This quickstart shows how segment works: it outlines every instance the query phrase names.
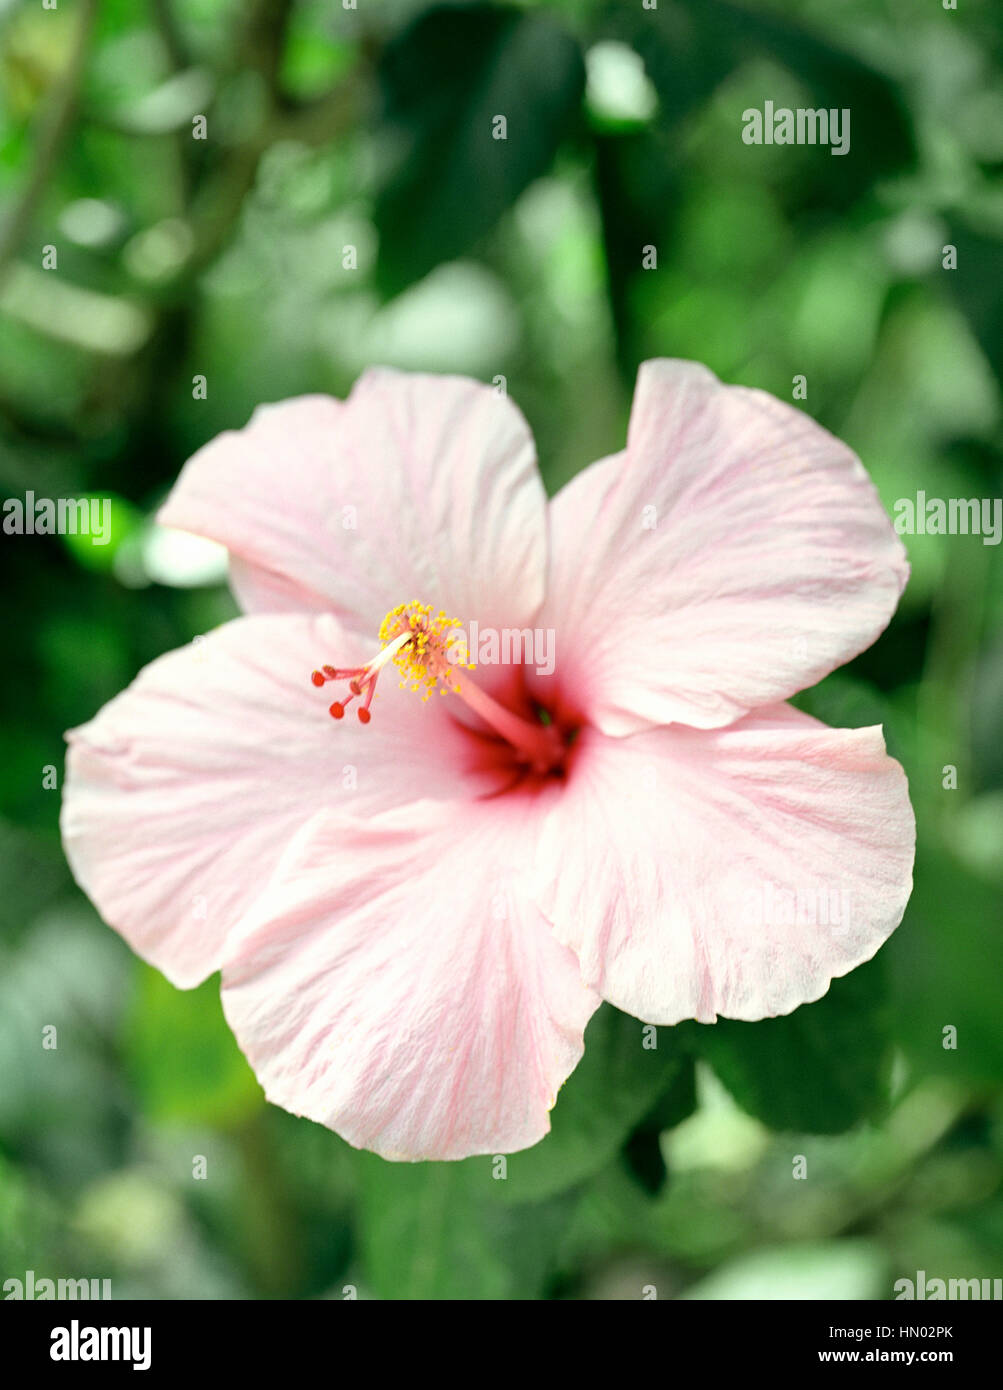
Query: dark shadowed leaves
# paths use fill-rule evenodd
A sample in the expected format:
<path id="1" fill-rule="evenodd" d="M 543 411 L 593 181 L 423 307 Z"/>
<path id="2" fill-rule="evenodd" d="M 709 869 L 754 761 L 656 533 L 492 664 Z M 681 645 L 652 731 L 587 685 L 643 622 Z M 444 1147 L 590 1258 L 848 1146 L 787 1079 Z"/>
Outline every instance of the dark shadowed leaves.
<path id="1" fill-rule="evenodd" d="M 960 1079 L 982 1082 L 1003 1079 L 1003 1040 L 999 1025 L 999 929 L 1001 918 L 1000 888 L 969 873 L 955 858 L 921 839 L 916 864 L 914 893 L 901 928 L 890 945 L 897 1031 L 913 1060 L 923 1072 L 933 1071 Z M 951 1035 L 944 1032 L 949 1028 L 957 1029 L 956 1046 L 950 1047 Z"/>
<path id="2" fill-rule="evenodd" d="M 880 1112 L 885 1099 L 889 1062 L 884 1001 L 884 968 L 878 959 L 835 981 L 821 1000 L 801 1007 L 789 1016 L 749 1023 L 721 1019 L 713 1025 L 686 1024 L 685 1033 L 745 1110 L 776 1130 L 834 1134 Z"/>
<path id="3" fill-rule="evenodd" d="M 574 125 L 584 86 L 584 66 L 578 44 L 548 15 L 485 6 L 444 7 L 425 14 L 388 49 L 382 72 L 386 127 L 391 166 L 377 198 L 376 221 L 381 241 L 377 277 L 384 294 L 395 294 L 440 263 L 464 254 L 497 220 L 529 183 L 547 170 L 562 139 Z M 507 124 L 506 139 L 494 139 L 495 121 L 501 116 Z"/>
<path id="4" fill-rule="evenodd" d="M 915 148 L 912 128 L 899 91 L 890 76 L 785 15 L 774 16 L 720 0 L 706 0 L 695 13 L 669 1 L 653 12 L 638 12 L 644 22 L 638 23 L 636 41 L 660 96 L 664 116 L 671 121 L 679 118 L 707 96 L 733 67 L 759 57 L 781 64 L 804 84 L 812 107 L 850 110 L 851 146 L 846 154 L 834 157 L 821 151 L 813 166 L 820 202 L 836 207 L 851 202 L 880 178 L 913 162 Z M 741 110 L 735 109 L 735 139 L 741 139 Z M 760 106 L 777 94 L 765 89 Z"/>
<path id="5" fill-rule="evenodd" d="M 623 1148 L 623 1159 L 628 1171 L 644 1190 L 653 1196 L 662 1190 L 668 1174 L 661 1146 L 661 1135 L 687 1118 L 696 1109 L 696 1080 L 693 1059 L 683 1058 L 675 1072 L 674 1079 L 656 1103 L 633 1130 Z"/>

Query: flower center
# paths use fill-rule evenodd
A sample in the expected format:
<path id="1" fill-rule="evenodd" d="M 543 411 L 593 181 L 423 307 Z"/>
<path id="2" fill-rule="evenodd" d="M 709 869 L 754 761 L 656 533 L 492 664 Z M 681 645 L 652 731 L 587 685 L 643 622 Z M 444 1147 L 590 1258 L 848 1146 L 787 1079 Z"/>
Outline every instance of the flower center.
<path id="1" fill-rule="evenodd" d="M 381 650 L 372 660 L 358 668 L 338 668 L 327 664 L 312 673 L 311 680 L 319 688 L 329 681 L 347 681 L 349 695 L 329 705 L 329 715 L 340 721 L 351 702 L 359 698 L 358 719 L 365 725 L 371 721 L 371 705 L 381 671 L 392 662 L 402 672 L 401 689 L 409 687 L 427 701 L 437 688 L 441 695 L 457 694 L 472 711 L 511 745 L 534 772 L 547 772 L 561 764 L 565 750 L 562 736 L 554 726 L 531 722 L 505 708 L 474 683 L 469 673 L 476 669 L 466 649 L 460 624 L 440 609 L 437 613 L 429 606 L 414 600 L 399 605 L 386 615 L 379 630 Z"/>

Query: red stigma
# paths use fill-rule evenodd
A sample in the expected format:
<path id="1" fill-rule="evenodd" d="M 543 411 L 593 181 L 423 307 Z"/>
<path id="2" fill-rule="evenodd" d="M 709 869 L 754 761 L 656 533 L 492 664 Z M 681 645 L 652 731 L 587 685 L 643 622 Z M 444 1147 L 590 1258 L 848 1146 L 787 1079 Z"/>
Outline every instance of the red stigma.
<path id="1" fill-rule="evenodd" d="M 348 681 L 349 693 L 343 701 L 335 701 L 329 707 L 330 716 L 338 720 L 342 719 L 348 706 L 356 699 L 361 699 L 361 704 L 357 711 L 359 720 L 364 725 L 369 724 L 372 718 L 370 706 L 374 696 L 378 677 L 382 667 L 403 643 L 398 638 L 397 647 L 390 649 L 389 656 L 382 654 L 366 666 L 353 668 L 338 668 L 326 664 L 311 673 L 311 682 L 316 687 L 321 687 L 328 681 Z"/>

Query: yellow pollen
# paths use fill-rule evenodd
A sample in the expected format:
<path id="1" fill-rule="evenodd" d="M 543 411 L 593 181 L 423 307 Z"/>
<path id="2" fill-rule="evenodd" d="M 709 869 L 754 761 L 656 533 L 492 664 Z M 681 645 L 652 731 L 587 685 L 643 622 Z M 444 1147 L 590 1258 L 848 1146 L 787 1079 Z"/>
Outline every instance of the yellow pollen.
<path id="1" fill-rule="evenodd" d="M 427 701 L 438 686 L 441 694 L 451 691 L 458 694 L 457 672 L 461 669 L 475 670 L 475 664 L 470 661 L 458 620 L 449 618 L 442 608 L 436 613 L 431 606 L 414 600 L 398 605 L 386 615 L 380 627 L 379 638 L 384 647 L 407 634 L 409 638 L 394 654 L 393 661 L 402 674 L 400 686 L 421 694 L 423 701 Z"/>

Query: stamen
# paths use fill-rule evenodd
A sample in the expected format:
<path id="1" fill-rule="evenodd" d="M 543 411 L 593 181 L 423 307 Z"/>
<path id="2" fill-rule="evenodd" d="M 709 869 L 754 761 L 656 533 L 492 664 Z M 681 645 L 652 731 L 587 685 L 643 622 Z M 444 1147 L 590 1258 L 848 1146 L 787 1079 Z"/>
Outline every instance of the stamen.
<path id="1" fill-rule="evenodd" d="M 438 687 L 440 694 L 453 693 L 460 697 L 480 719 L 509 742 L 534 771 L 547 772 L 563 759 L 564 747 L 558 730 L 552 725 L 533 723 L 511 712 L 477 686 L 468 673 L 475 668 L 458 633 L 463 633 L 458 621 L 415 600 L 398 606 L 385 616 L 378 635 L 383 646 L 374 659 L 360 668 L 338 668 L 326 664 L 311 674 L 312 683 L 319 688 L 330 680 L 348 680 L 349 695 L 329 705 L 329 714 L 339 721 L 353 700 L 362 699 L 357 716 L 364 726 L 372 720 L 371 707 L 380 673 L 392 660 L 402 673 L 401 688 L 408 686 L 426 702 Z"/>

